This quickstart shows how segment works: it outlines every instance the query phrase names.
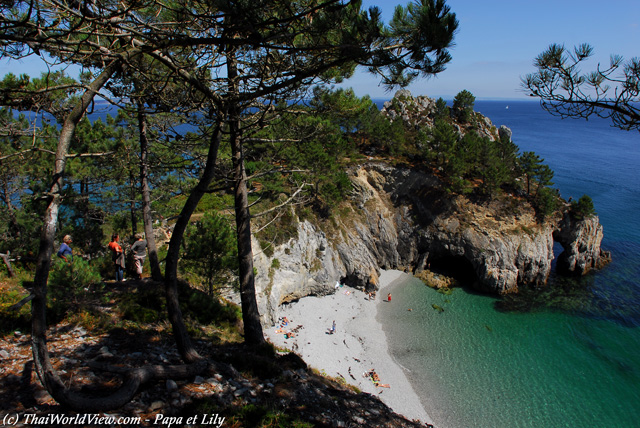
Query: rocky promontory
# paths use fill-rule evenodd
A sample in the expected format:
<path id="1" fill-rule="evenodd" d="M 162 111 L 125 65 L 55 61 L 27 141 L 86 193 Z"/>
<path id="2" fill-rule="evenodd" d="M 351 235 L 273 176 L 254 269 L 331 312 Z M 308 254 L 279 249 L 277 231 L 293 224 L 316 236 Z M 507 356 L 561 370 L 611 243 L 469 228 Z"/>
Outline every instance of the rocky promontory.
<path id="1" fill-rule="evenodd" d="M 578 220 L 571 215 L 570 205 L 566 204 L 542 222 L 533 207 L 523 195 L 511 193 L 487 200 L 475 200 L 471 197 L 450 192 L 437 171 L 392 159 L 371 156 L 366 162 L 351 166 L 347 171 L 353 187 L 350 197 L 339 213 L 328 220 L 309 218 L 297 222 L 297 236 L 274 248 L 273 254 L 256 253 L 255 257 L 257 297 L 264 323 L 271 323 L 274 309 L 281 304 L 297 300 L 304 296 L 331 294 L 337 282 L 365 290 L 377 290 L 380 269 L 396 269 L 417 275 L 424 270 L 453 274 L 479 290 L 500 295 L 517 292 L 523 286 L 543 286 L 551 273 L 555 241 L 565 250 L 558 258 L 559 270 L 566 273 L 582 275 L 606 262 L 608 254 L 601 252 L 602 228 L 596 215 Z M 414 108 L 403 111 L 396 102 L 393 114 L 390 105 L 385 105 L 389 117 L 428 126 L 429 116 L 435 105 L 433 101 L 414 99 L 402 91 L 400 98 L 413 103 Z M 486 118 L 479 116 L 474 125 L 488 138 L 498 138 L 511 134 L 507 127 L 498 129 Z M 464 126 L 458 126 L 458 132 L 465 132 Z M 260 248 L 256 240 L 253 248 Z"/>
<path id="2" fill-rule="evenodd" d="M 307 220 L 299 222 L 297 237 L 276 248 L 269 258 L 263 253 L 256 255 L 258 299 L 261 313 L 268 318 L 276 306 L 309 295 L 331 294 L 337 281 L 363 290 L 377 289 L 380 269 L 397 269 L 416 274 L 425 269 L 450 272 L 463 277 L 477 289 L 496 294 L 514 293 L 522 286 L 540 286 L 545 284 L 551 271 L 554 239 L 566 249 L 559 258 L 565 272 L 584 274 L 601 263 L 602 228 L 596 216 L 580 221 L 573 219 L 568 211 L 542 223 L 537 220 L 534 210 L 526 201 L 510 200 L 495 201 L 489 204 L 475 204 L 465 197 L 447 194 L 436 176 L 405 166 L 393 166 L 383 162 L 370 162 L 349 171 L 353 186 L 350 212 L 341 216 L 333 222 L 314 222 Z"/>

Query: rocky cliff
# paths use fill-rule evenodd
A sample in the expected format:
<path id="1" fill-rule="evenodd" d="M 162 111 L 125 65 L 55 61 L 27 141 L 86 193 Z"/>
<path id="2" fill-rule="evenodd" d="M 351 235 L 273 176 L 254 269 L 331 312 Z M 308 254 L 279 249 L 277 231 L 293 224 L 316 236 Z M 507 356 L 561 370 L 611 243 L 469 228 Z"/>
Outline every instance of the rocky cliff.
<path id="1" fill-rule="evenodd" d="M 607 262 L 609 255 L 601 251 L 602 228 L 597 217 L 575 220 L 567 206 L 543 223 L 538 222 L 534 208 L 523 198 L 510 194 L 487 201 L 475 203 L 465 196 L 457 196 L 445 191 L 445 185 L 433 171 L 377 158 L 374 149 L 367 163 L 353 167 L 348 171 L 353 187 L 350 200 L 331 220 L 301 220 L 297 226 L 297 237 L 275 248 L 273 255 L 256 254 L 255 259 L 258 303 L 265 322 L 270 322 L 274 307 L 309 295 L 331 294 L 337 282 L 364 289 L 377 289 L 380 269 L 398 269 L 417 274 L 425 270 L 438 273 L 454 273 L 462 280 L 483 291 L 498 294 L 514 293 L 522 286 L 540 286 L 546 283 L 551 270 L 554 242 L 560 243 L 565 250 L 558 258 L 559 271 L 580 276 Z M 391 122 L 400 120 L 410 128 L 423 129 L 433 126 L 439 113 L 435 100 L 423 96 L 415 97 L 405 90 L 397 92 L 392 100 L 386 103 L 381 111 Z M 489 119 L 478 113 L 473 113 L 473 120 L 466 122 L 452 121 L 459 136 L 472 131 L 495 142 L 504 137 L 511 138 L 511 131 L 505 127 L 496 128 Z M 253 248 L 261 248 L 256 241 Z"/>
<path id="2" fill-rule="evenodd" d="M 483 204 L 474 204 L 466 197 L 447 194 L 437 176 L 406 166 L 393 166 L 383 162 L 370 162 L 349 170 L 353 186 L 350 209 L 331 221 L 303 221 L 298 224 L 298 236 L 277 247 L 271 257 L 261 254 L 255 256 L 256 282 L 260 310 L 265 322 L 269 322 L 274 308 L 307 295 L 331 294 L 337 281 L 363 289 L 376 289 L 380 269 L 396 269 L 417 273 L 424 269 L 453 272 L 478 289 L 495 294 L 516 293 L 520 285 L 544 285 L 551 271 L 554 239 L 566 249 L 559 262 L 565 271 L 582 274 L 599 265 L 602 259 L 600 248 L 602 229 L 597 217 L 576 222 L 568 213 L 541 224 L 537 222 L 533 208 L 525 201 L 512 197 Z"/>

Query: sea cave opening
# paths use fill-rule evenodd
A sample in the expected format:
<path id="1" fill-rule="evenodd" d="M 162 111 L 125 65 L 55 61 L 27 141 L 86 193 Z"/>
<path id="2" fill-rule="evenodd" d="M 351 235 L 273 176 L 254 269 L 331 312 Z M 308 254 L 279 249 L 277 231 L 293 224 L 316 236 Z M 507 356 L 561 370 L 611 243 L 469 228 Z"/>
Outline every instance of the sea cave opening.
<path id="1" fill-rule="evenodd" d="M 457 256 L 445 253 L 430 254 L 426 268 L 434 273 L 453 278 L 462 285 L 467 286 L 472 284 L 478 280 L 478 277 L 473 266 L 470 261 L 463 256 Z"/>

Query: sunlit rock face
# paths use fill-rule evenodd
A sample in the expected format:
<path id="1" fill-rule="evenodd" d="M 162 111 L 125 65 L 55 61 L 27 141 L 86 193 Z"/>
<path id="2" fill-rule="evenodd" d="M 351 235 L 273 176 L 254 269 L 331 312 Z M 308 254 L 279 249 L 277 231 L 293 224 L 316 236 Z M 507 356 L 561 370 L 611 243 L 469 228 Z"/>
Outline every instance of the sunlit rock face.
<path id="1" fill-rule="evenodd" d="M 497 294 L 516 293 L 519 287 L 545 285 L 551 271 L 554 240 L 562 244 L 564 250 L 557 263 L 560 272 L 581 275 L 606 263 L 610 255 L 601 251 L 602 229 L 597 216 L 578 222 L 569 215 L 568 208 L 542 223 L 537 220 L 535 211 L 523 197 L 512 195 L 475 203 L 466 197 L 449 193 L 434 171 L 416 165 L 394 164 L 389 161 L 375 160 L 376 153 L 372 152 L 369 161 L 348 171 L 353 187 L 348 206 L 330 220 L 308 219 L 297 223 L 297 236 L 276 247 L 269 257 L 259 251 L 255 256 L 258 303 L 265 322 L 270 322 L 274 307 L 310 295 L 322 295 L 334 292 L 337 283 L 368 290 L 377 289 L 380 269 L 396 269 L 418 274 L 424 270 L 445 272 L 482 291 Z M 419 128 L 433 125 L 436 115 L 436 101 L 427 97 L 412 97 L 408 91 L 400 91 L 380 111 L 392 121 L 399 120 Z M 454 127 L 461 135 L 471 130 L 492 140 L 511 137 L 511 130 L 503 126 L 498 129 L 485 116 L 475 113 L 475 123 L 454 123 Z M 254 248 L 261 248 L 255 241 Z"/>
<path id="2" fill-rule="evenodd" d="M 377 289 L 380 269 L 397 269 L 416 274 L 425 269 L 446 272 L 485 292 L 500 294 L 517 292 L 520 286 L 545 285 L 551 271 L 554 238 L 567 250 L 557 263 L 561 270 L 581 275 L 600 265 L 602 258 L 600 247 L 602 228 L 596 216 L 582 222 L 572 221 L 568 213 L 540 224 L 536 219 L 534 209 L 527 203 L 506 201 L 476 204 L 464 197 L 448 194 L 439 179 L 431 174 L 407 167 L 392 166 L 383 162 L 370 162 L 349 171 L 353 186 L 350 211 L 335 218 L 331 224 L 306 220 L 298 223 L 298 236 L 277 247 L 269 258 L 260 252 L 254 257 L 257 273 L 256 282 L 261 312 L 268 319 L 276 306 L 308 296 L 334 293 L 336 282 L 367 290 Z"/>

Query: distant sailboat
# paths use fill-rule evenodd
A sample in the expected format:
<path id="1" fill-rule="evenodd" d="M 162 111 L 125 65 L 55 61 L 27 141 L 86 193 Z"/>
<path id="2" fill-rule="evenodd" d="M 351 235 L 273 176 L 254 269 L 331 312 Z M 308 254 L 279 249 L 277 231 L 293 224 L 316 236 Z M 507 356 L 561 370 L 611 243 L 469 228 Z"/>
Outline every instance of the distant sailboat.
<path id="1" fill-rule="evenodd" d="M 506 109 L 509 109 L 509 105 L 508 106 L 507 104 Z"/>

